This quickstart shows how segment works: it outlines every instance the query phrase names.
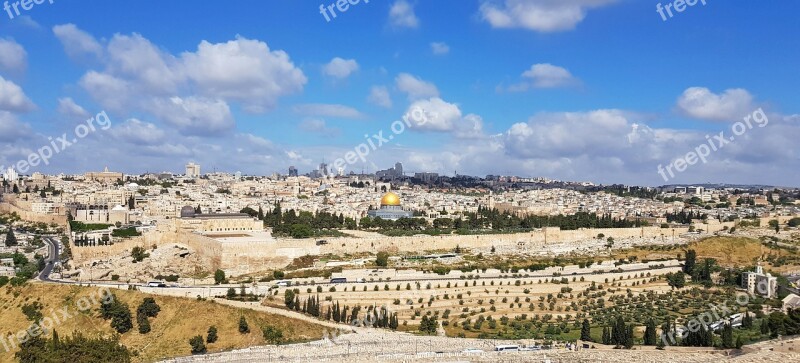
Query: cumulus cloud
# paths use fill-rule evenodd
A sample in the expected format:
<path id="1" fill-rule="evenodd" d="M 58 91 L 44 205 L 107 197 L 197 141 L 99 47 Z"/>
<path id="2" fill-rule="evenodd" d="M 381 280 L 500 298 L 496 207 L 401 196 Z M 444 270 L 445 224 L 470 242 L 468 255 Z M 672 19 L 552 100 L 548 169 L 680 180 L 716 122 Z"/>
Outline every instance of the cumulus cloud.
<path id="1" fill-rule="evenodd" d="M 749 92 L 743 89 L 729 89 L 720 94 L 716 94 L 712 92 L 707 88 L 701 87 L 691 87 L 684 91 L 682 95 L 678 98 L 677 105 L 680 112 L 690 117 L 698 119 L 716 121 L 737 121 L 754 110 L 753 97 Z"/>
<path id="2" fill-rule="evenodd" d="M 78 29 L 76 25 L 69 23 L 70 24 L 57 25 L 52 28 L 53 32 L 62 44 L 68 56 L 74 59 L 79 59 L 88 55 L 98 58 L 103 57 L 103 48 L 92 35 L 82 30 Z"/>
<path id="3" fill-rule="evenodd" d="M 306 119 L 301 122 L 299 126 L 300 130 L 311 133 L 314 133 L 330 137 L 336 137 L 340 134 L 340 130 L 335 128 L 328 127 L 326 121 L 321 119 Z"/>
<path id="4" fill-rule="evenodd" d="M 564 87 L 576 84 L 579 81 L 565 68 L 546 63 L 532 65 L 529 70 L 523 72 L 522 76 L 526 81 L 520 84 L 514 85 L 509 88 L 510 91 L 525 91 L 531 87 L 536 88 L 553 88 Z"/>
<path id="5" fill-rule="evenodd" d="M 554 32 L 570 30 L 583 20 L 590 9 L 602 7 L 616 2 L 616 0 L 494 0 L 490 1 L 484 1 L 480 7 L 480 14 L 484 21 L 488 22 L 493 28 L 522 28 L 540 32 Z"/>
<path id="6" fill-rule="evenodd" d="M 129 80 L 142 90 L 152 94 L 165 95 L 174 94 L 183 77 L 181 69 L 175 58 L 159 49 L 148 40 L 135 33 L 129 36 L 116 34 L 108 44 L 108 73 Z"/>
<path id="7" fill-rule="evenodd" d="M 482 132 L 483 122 L 480 116 L 472 114 L 462 117 L 462 113 L 458 105 L 447 102 L 437 97 L 425 100 L 419 100 L 412 103 L 407 110 L 403 118 L 409 123 L 412 130 L 423 131 L 450 132 L 456 137 L 461 138 L 476 137 L 481 136 Z"/>
<path id="8" fill-rule="evenodd" d="M 123 123 L 114 127 L 110 131 L 113 136 L 120 140 L 138 145 L 154 145 L 163 141 L 165 137 L 165 132 L 157 127 L 156 125 L 136 119 L 129 119 Z"/>
<path id="9" fill-rule="evenodd" d="M 58 103 L 57 112 L 62 115 L 66 117 L 75 118 L 88 118 L 91 114 L 81 106 L 74 102 L 73 98 L 67 97 L 65 98 L 59 98 Z"/>
<path id="10" fill-rule="evenodd" d="M 34 103 L 27 97 L 21 87 L 9 80 L 7 80 L 0 76 L 0 110 L 14 112 L 18 113 L 23 112 L 27 112 L 33 110 L 35 107 Z"/>
<path id="11" fill-rule="evenodd" d="M 0 111 L 0 141 L 5 142 L 12 142 L 17 141 L 22 137 L 30 136 L 31 132 L 31 129 L 29 125 L 18 121 L 13 114 L 4 111 Z"/>
<path id="12" fill-rule="evenodd" d="M 198 91 L 210 96 L 242 102 L 247 110 L 254 112 L 263 112 L 276 106 L 278 98 L 303 91 L 307 79 L 303 72 L 292 63 L 287 53 L 281 50 L 271 50 L 266 43 L 256 40 L 251 40 L 239 36 L 234 40 L 224 43 L 212 44 L 206 41 L 201 42 L 196 53 L 186 53 L 182 55 L 187 76 L 198 86 Z"/>
<path id="13" fill-rule="evenodd" d="M 344 79 L 348 77 L 359 69 L 358 63 L 353 59 L 346 59 L 335 57 L 330 62 L 323 66 L 323 73 L 327 76 L 337 79 Z"/>
<path id="14" fill-rule="evenodd" d="M 449 53 L 450 49 L 450 48 L 446 43 L 442 42 L 434 42 L 430 43 L 431 50 L 434 55 L 445 55 Z"/>
<path id="15" fill-rule="evenodd" d="M 427 82 L 408 73 L 401 73 L 395 79 L 397 88 L 402 92 L 407 94 L 410 101 L 412 101 L 424 98 L 439 97 L 439 90 L 433 83 Z"/>
<path id="16" fill-rule="evenodd" d="M 27 66 L 27 53 L 23 47 L 12 39 L 8 39 L 0 38 L 0 70 L 4 70 L 14 72 L 21 72 L 25 70 Z"/>
<path id="17" fill-rule="evenodd" d="M 385 108 L 391 108 L 393 104 L 390 96 L 388 88 L 384 86 L 373 86 L 367 99 L 371 103 L 379 106 Z"/>
<path id="18" fill-rule="evenodd" d="M 397 0 L 391 7 L 389 13 L 389 23 L 392 27 L 399 28 L 417 28 L 419 25 L 419 20 L 414 11 L 413 5 L 404 0 Z"/>
<path id="19" fill-rule="evenodd" d="M 337 104 L 302 104 L 300 105 L 296 105 L 292 108 L 296 113 L 308 116 L 316 116 L 336 118 L 355 119 L 362 118 L 363 116 L 359 111 L 351 107 Z"/>
<path id="20" fill-rule="evenodd" d="M 83 88 L 97 101 L 104 107 L 116 111 L 121 111 L 126 110 L 131 106 L 133 86 L 127 81 L 109 74 L 93 71 L 89 71 L 79 80 L 79 84 Z"/>
<path id="21" fill-rule="evenodd" d="M 176 96 L 168 99 L 154 99 L 152 103 L 147 106 L 152 114 L 158 118 L 178 128 L 181 133 L 185 135 L 209 136 L 232 130 L 236 124 L 227 103 L 223 100 L 194 97 L 181 98 Z"/>

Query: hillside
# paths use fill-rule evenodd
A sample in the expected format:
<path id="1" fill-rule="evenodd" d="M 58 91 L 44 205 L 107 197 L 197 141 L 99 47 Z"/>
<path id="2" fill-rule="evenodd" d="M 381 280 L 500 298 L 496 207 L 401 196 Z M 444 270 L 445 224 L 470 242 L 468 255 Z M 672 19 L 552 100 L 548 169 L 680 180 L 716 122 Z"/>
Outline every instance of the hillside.
<path id="1" fill-rule="evenodd" d="M 188 339 L 199 334 L 205 337 L 210 325 L 217 326 L 219 339 L 216 343 L 207 344 L 209 353 L 265 344 L 260 327 L 268 324 L 282 329 L 286 341 L 306 341 L 322 338 L 323 327 L 307 322 L 250 310 L 238 309 L 209 301 L 150 295 L 134 291 L 112 290 L 118 300 L 129 305 L 134 326 L 132 330 L 122 335 L 119 341 L 134 353 L 134 362 L 151 362 L 164 358 L 191 354 Z M 71 335 L 74 330 L 89 336 L 105 335 L 110 336 L 115 333 L 108 320 L 103 320 L 98 311 L 100 302 L 92 303 L 89 296 L 94 295 L 97 302 L 102 295 L 97 287 L 88 287 L 36 284 L 27 284 L 26 286 L 14 288 L 8 285 L 0 289 L 0 333 L 4 338 L 28 328 L 31 323 L 22 312 L 22 306 L 32 304 L 37 301 L 42 305 L 40 311 L 46 317 L 56 315 L 61 321 L 54 327 L 61 337 Z M 145 297 L 154 297 L 161 310 L 157 317 L 150 319 L 152 331 L 145 335 L 138 333 L 136 322 L 136 309 Z M 239 334 L 238 329 L 239 319 L 244 314 L 251 330 L 250 334 Z M 13 361 L 13 352 L 7 352 L 0 343 L 0 362 Z M 80 303 L 90 302 L 91 308 L 83 312 L 79 312 Z M 62 320 L 60 311 L 66 307 L 72 316 Z"/>

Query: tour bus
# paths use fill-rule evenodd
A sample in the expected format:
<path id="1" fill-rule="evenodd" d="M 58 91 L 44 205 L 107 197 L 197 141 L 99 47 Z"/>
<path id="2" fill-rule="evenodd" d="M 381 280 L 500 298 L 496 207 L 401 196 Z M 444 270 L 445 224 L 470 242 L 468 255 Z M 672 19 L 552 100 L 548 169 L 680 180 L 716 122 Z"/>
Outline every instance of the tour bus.
<path id="1" fill-rule="evenodd" d="M 346 278 L 332 278 L 330 281 L 331 284 L 344 283 L 348 282 Z"/>
<path id="2" fill-rule="evenodd" d="M 162 282 L 158 281 L 151 281 L 146 285 L 149 287 L 166 287 L 166 284 Z"/>
<path id="3" fill-rule="evenodd" d="M 499 345 L 495 346 L 495 351 L 501 352 L 502 351 L 519 351 L 519 346 L 517 345 Z"/>
<path id="4" fill-rule="evenodd" d="M 288 281 L 284 281 L 286 280 L 282 281 L 278 281 L 275 286 L 278 287 L 287 287 L 291 285 L 292 284 Z"/>

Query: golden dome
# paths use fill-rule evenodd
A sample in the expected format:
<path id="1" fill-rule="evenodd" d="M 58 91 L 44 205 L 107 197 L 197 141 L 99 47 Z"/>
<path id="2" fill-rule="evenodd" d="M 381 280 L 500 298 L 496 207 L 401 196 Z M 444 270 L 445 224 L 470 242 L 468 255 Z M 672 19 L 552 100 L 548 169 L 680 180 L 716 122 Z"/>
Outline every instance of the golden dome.
<path id="1" fill-rule="evenodd" d="M 387 192 L 381 199 L 381 206 L 400 206 L 401 204 L 400 199 L 398 195 L 392 192 Z"/>

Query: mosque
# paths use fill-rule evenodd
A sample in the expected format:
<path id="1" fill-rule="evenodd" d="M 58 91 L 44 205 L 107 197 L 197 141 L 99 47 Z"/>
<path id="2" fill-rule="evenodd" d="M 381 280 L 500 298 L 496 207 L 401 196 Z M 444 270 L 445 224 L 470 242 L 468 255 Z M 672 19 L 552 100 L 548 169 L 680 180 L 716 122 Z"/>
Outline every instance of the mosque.
<path id="1" fill-rule="evenodd" d="M 372 210 L 368 211 L 368 216 L 372 218 L 380 217 L 381 219 L 392 220 L 397 220 L 401 218 L 413 218 L 413 212 L 403 210 L 399 196 L 392 192 L 387 192 L 381 199 L 380 208 L 376 210 Z"/>

